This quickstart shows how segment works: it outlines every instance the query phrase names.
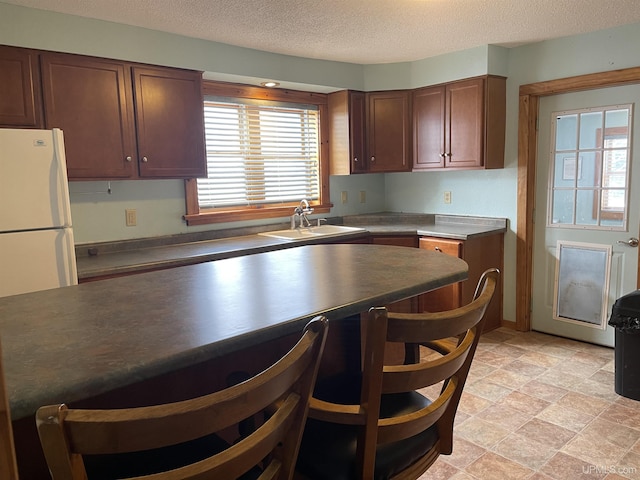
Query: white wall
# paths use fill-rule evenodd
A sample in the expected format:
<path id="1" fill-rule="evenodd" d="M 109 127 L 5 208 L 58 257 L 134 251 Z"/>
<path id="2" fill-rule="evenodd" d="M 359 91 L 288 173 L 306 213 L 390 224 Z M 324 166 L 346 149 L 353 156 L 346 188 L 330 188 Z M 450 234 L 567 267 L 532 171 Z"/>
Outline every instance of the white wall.
<path id="1" fill-rule="evenodd" d="M 439 172 L 331 177 L 331 196 L 335 205 L 330 215 L 341 215 L 389 210 L 412 212 L 467 214 L 508 218 L 510 227 L 505 238 L 505 290 L 504 315 L 506 320 L 515 320 L 515 237 L 517 194 L 517 144 L 518 90 L 520 85 L 546 80 L 640 65 L 640 24 L 508 49 L 486 46 L 413 62 L 383 65 L 360 65 L 314 60 L 267 53 L 106 22 L 44 12 L 0 3 L 0 43 L 204 70 L 207 77 L 272 79 L 303 89 L 326 91 L 347 88 L 366 90 L 412 88 L 488 73 L 507 76 L 507 125 L 504 169 L 487 171 Z M 76 241 L 80 243 L 162 235 L 232 226 L 186 227 L 180 216 L 184 213 L 184 186 L 180 180 L 134 181 L 111 182 L 112 195 L 106 194 L 107 182 L 73 182 L 71 186 L 72 211 Z M 138 208 L 138 227 L 124 227 L 124 208 Z M 441 196 L 445 190 L 452 192 L 452 204 L 444 204 Z M 357 193 L 362 190 L 367 192 L 367 203 L 359 204 Z M 344 205 L 340 203 L 340 191 L 347 191 L 349 202 Z"/>

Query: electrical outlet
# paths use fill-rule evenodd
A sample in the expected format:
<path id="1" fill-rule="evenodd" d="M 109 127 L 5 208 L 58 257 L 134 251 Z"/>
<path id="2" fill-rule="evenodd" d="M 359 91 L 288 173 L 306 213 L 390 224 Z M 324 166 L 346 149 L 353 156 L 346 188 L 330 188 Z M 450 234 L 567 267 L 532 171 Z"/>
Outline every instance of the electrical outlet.
<path id="1" fill-rule="evenodd" d="M 445 191 L 444 194 L 444 203 L 447 204 L 451 204 L 451 192 L 449 191 Z"/>
<path id="2" fill-rule="evenodd" d="M 366 203 L 366 191 L 360 191 L 359 194 L 359 199 L 360 203 Z"/>
<path id="3" fill-rule="evenodd" d="M 346 204 L 348 201 L 348 196 L 347 191 L 342 191 L 341 194 L 341 200 L 342 204 Z"/>
<path id="4" fill-rule="evenodd" d="M 137 224 L 137 213 L 136 209 L 126 209 L 125 212 L 126 222 L 126 226 L 136 226 Z"/>

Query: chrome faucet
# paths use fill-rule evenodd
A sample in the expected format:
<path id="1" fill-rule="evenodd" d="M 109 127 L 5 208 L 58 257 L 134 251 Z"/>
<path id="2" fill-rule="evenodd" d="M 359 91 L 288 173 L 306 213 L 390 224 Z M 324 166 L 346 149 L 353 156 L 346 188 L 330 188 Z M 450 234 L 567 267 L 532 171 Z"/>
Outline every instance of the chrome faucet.
<path id="1" fill-rule="evenodd" d="M 311 208 L 307 199 L 303 198 L 300 202 L 299 206 L 296 207 L 292 216 L 291 217 L 291 229 L 299 228 L 304 227 L 311 227 L 311 223 L 307 217 L 307 215 L 313 212 L 313 208 Z M 300 225 L 296 226 L 296 218 L 299 218 L 299 224 Z"/>

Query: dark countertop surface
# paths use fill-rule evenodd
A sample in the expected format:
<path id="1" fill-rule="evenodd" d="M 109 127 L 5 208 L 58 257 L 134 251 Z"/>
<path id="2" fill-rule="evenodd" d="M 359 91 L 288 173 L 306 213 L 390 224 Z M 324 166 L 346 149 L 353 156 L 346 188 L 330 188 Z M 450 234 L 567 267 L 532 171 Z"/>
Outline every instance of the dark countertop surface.
<path id="1" fill-rule="evenodd" d="M 334 245 L 310 245 L 92 282 L 39 292 L 0 298 L 0 329 L 7 387 L 13 419 L 31 416 L 40 405 L 80 400 L 299 331 L 313 317 L 322 313 L 333 321 L 368 310 L 371 306 L 391 303 L 467 278 L 467 265 L 463 260 L 421 249 L 365 244 L 338 244 Z"/>
<path id="2" fill-rule="evenodd" d="M 221 259 L 290 248 L 303 245 L 362 239 L 372 235 L 408 235 L 431 236 L 462 240 L 507 232 L 507 219 L 500 218 L 422 214 L 386 213 L 349 216 L 338 219 L 337 223 L 364 229 L 362 233 L 353 233 L 337 237 L 290 241 L 257 234 L 255 228 L 233 230 L 230 237 L 225 231 L 208 233 L 219 236 L 215 238 L 198 239 L 198 235 L 188 235 L 184 241 L 180 235 L 145 241 L 112 242 L 104 244 L 83 245 L 76 247 L 78 275 L 80 281 L 111 275 L 119 275 L 192 264 Z M 89 248 L 94 248 L 99 254 L 90 257 L 86 254 Z M 286 228 L 281 225 L 270 230 Z M 264 226 L 263 231 L 269 230 L 269 226 Z"/>

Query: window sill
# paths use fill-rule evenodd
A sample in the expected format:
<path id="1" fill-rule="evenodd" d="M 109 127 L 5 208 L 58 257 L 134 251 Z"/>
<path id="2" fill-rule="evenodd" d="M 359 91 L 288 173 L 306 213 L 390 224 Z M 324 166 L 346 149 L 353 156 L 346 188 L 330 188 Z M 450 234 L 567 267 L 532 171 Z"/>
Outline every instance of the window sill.
<path id="1" fill-rule="evenodd" d="M 221 209 L 214 209 L 204 210 L 200 213 L 188 214 L 183 216 L 188 226 L 202 225 L 220 223 L 227 223 L 240 221 L 284 217 L 289 217 L 292 213 L 296 205 L 276 206 L 257 208 Z M 315 213 L 329 213 L 332 205 L 311 205 Z"/>

